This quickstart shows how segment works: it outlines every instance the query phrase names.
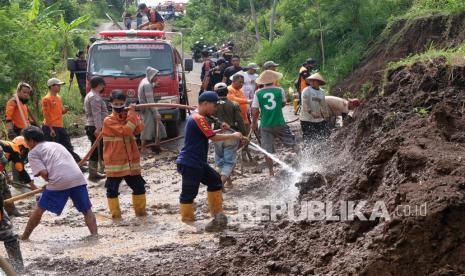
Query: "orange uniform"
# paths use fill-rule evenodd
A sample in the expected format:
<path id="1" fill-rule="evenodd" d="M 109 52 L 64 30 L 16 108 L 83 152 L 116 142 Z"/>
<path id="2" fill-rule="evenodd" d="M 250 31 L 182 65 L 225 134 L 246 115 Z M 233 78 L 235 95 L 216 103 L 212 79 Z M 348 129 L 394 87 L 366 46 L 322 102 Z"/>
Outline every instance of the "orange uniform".
<path id="1" fill-rule="evenodd" d="M 44 117 L 44 125 L 51 127 L 55 127 L 62 128 L 64 127 L 63 122 L 63 117 L 64 111 L 61 98 L 59 95 L 54 96 L 49 93 L 42 98 L 42 110 Z"/>
<path id="2" fill-rule="evenodd" d="M 104 152 L 105 172 L 108 177 L 121 177 L 141 174 L 140 159 L 140 154 L 137 145 L 135 135 L 140 134 L 144 128 L 144 124 L 135 111 L 129 111 L 126 118 L 121 119 L 119 116 L 114 113 L 105 118 L 102 131 L 104 148 Z"/>
<path id="3" fill-rule="evenodd" d="M 5 118 L 7 122 L 12 122 L 15 128 L 22 129 L 26 127 L 26 125 L 21 116 L 20 111 L 17 106 L 17 102 L 14 97 L 8 101 L 6 105 L 6 107 Z M 26 121 L 28 125 L 29 123 L 28 110 L 28 107 L 20 101 L 19 100 L 19 104 Z"/>
<path id="4" fill-rule="evenodd" d="M 236 89 L 232 86 L 228 86 L 228 93 L 227 98 L 231 101 L 238 103 L 240 107 L 242 117 L 245 125 L 249 125 L 248 112 L 249 105 L 248 102 L 247 98 L 246 98 L 242 89 L 238 90 Z"/>
<path id="5" fill-rule="evenodd" d="M 302 66 L 299 71 L 299 78 L 300 78 L 299 82 L 300 88 L 300 92 L 302 92 L 308 85 L 305 78 L 309 76 L 308 71 L 308 69 L 306 67 Z M 307 74 L 302 74 L 305 72 L 307 72 Z"/>

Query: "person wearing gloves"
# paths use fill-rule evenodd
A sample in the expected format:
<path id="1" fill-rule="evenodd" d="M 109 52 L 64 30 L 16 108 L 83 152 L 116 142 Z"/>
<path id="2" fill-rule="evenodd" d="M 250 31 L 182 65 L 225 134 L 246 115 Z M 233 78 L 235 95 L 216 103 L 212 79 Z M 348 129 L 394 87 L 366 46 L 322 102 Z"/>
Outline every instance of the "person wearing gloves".
<path id="1" fill-rule="evenodd" d="M 161 120 L 161 117 L 156 106 L 151 108 L 146 108 L 141 110 L 141 115 L 143 119 L 144 123 L 144 129 L 141 134 L 141 148 L 142 152 L 146 152 L 146 144 L 150 141 L 158 138 L 157 144 L 161 139 L 168 137 L 167 135 L 165 127 Z M 140 83 L 138 89 L 138 98 L 140 104 L 156 103 L 154 96 L 154 89 L 159 85 L 157 81 L 157 77 L 159 73 L 157 69 L 150 67 L 146 67 L 146 77 Z M 161 148 L 158 145 L 153 147 L 154 152 L 159 153 Z M 157 128 L 160 131 L 157 135 Z"/>
<path id="2" fill-rule="evenodd" d="M 322 141 L 327 138 L 331 133 L 328 122 L 329 114 L 327 105 L 325 99 L 325 92 L 320 86 L 326 84 L 326 82 L 319 73 L 315 73 L 306 79 L 309 84 L 302 92 L 302 97 L 300 117 L 302 132 L 305 144 Z"/>

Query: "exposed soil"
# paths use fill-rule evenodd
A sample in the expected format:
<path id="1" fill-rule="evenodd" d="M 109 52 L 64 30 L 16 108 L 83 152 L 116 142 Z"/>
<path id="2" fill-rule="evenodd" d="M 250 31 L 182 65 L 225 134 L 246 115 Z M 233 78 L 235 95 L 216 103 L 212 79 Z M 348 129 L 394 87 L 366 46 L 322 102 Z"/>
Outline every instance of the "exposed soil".
<path id="1" fill-rule="evenodd" d="M 332 88 L 332 94 L 337 95 L 358 95 L 362 87 L 378 86 L 382 84 L 386 66 L 390 62 L 397 61 L 408 56 L 423 52 L 430 47 L 439 48 L 452 48 L 457 46 L 465 40 L 465 13 L 454 15 L 436 15 L 421 17 L 413 19 L 396 21 L 381 35 L 379 40 L 371 46 L 371 49 L 362 60 L 360 64 L 347 78 L 340 82 Z"/>
<path id="2" fill-rule="evenodd" d="M 257 170 L 253 163 L 243 165 L 245 177 L 235 176 L 236 187 L 225 194 L 225 209 L 231 222 L 226 231 L 218 234 L 205 234 L 201 227 L 209 220 L 203 192 L 198 199 L 197 217 L 199 221 L 194 228 L 179 223 L 177 215 L 177 198 L 179 191 L 179 177 L 174 170 L 175 153 L 165 152 L 161 157 L 149 158 L 144 161 L 144 174 L 148 180 L 150 215 L 145 221 L 133 218 L 126 187 L 122 193 L 125 222 L 117 225 L 104 218 L 107 214 L 104 199 L 104 190 L 101 184 L 92 184 L 90 190 L 98 214 L 101 236 L 98 240 L 86 240 L 87 233 L 79 216 L 70 208 L 62 219 L 48 216 L 32 236 L 32 242 L 23 244 L 30 274 L 42 273 L 84 275 L 263 275 L 267 274 L 290 275 L 356 274 L 369 275 L 455 275 L 465 273 L 465 164 L 465 66 L 447 66 L 442 58 L 425 63 L 419 63 L 390 72 L 387 83 L 379 90 L 372 89 L 364 103 L 355 114 L 354 122 L 332 135 L 329 143 L 315 147 L 301 156 L 301 171 L 305 172 L 299 180 L 284 172 L 274 179 L 268 178 L 261 160 Z M 342 200 L 367 201 L 366 206 L 359 211 L 368 218 L 373 214 L 373 206 L 380 201 L 385 204 L 390 217 L 366 221 L 328 221 L 298 220 L 285 214 L 278 215 L 278 221 L 244 219 L 243 206 L 255 203 L 260 206 L 255 215 L 283 202 L 294 203 L 315 200 L 337 204 Z M 297 158 L 284 152 L 279 155 L 290 163 Z M 15 220 L 16 226 L 22 228 L 25 218 Z M 404 207 L 411 206 L 410 214 Z M 339 215 L 336 206 L 333 214 Z"/>
<path id="3" fill-rule="evenodd" d="M 247 275 L 449 275 L 465 275 L 465 65 L 446 65 L 444 58 L 424 63 L 418 63 L 388 72 L 387 81 L 370 89 L 362 106 L 355 112 L 353 122 L 333 134 L 327 143 L 312 146 L 297 157 L 279 146 L 279 158 L 298 168 L 299 177 L 278 169 L 278 177 L 269 178 L 260 154 L 253 152 L 255 161 L 239 163 L 234 176 L 235 187 L 225 192 L 225 210 L 230 222 L 226 231 L 215 234 L 204 233 L 203 227 L 209 220 L 203 186 L 197 199 L 196 224 L 191 227 L 180 222 L 178 212 L 180 180 L 174 163 L 180 144 L 170 146 L 159 156 L 148 155 L 143 159 L 144 176 L 147 181 L 148 218 L 135 219 L 130 202 L 130 191 L 123 183 L 120 197 L 123 213 L 123 222 L 111 222 L 107 208 L 103 183 L 89 183 L 89 191 L 98 221 L 100 235 L 99 239 L 90 239 L 82 218 L 69 204 L 61 217 L 45 214 L 42 223 L 31 236 L 31 241 L 21 244 L 29 275 Z M 376 215 L 374 206 L 381 202 L 389 216 L 370 220 L 300 220 L 295 217 L 307 209 L 307 201 L 331 202 L 334 207 L 331 215 L 344 216 L 338 208 L 341 201 L 367 201 L 359 213 L 366 217 Z M 463 36 L 459 23 L 465 16 L 459 15 L 446 20 L 440 16 L 430 18 L 438 26 L 448 21 L 449 44 Z M 381 58 L 380 63 L 361 68 L 351 76 L 355 87 L 364 83 L 363 72 L 373 72 L 389 59 Z M 73 140 L 81 155 L 90 146 L 84 137 Z M 17 204 L 20 211 L 27 212 L 35 204 L 33 199 Z M 23 229 L 27 220 L 24 216 L 13 220 L 17 233 Z M 407 26 L 398 23 L 395 33 Z M 270 221 L 271 210 L 275 211 L 276 219 Z M 287 213 L 287 207 L 292 207 L 296 214 Z M 298 122 L 290 126 L 298 133 Z M 370 57 L 375 60 L 383 51 Z M 392 46 L 386 46 L 384 53 Z"/>

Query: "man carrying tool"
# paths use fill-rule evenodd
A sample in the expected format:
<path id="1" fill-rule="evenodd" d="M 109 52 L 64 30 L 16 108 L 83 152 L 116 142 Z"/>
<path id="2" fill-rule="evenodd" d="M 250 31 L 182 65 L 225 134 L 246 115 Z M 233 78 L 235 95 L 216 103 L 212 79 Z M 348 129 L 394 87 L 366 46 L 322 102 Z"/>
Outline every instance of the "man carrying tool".
<path id="1" fill-rule="evenodd" d="M 144 124 L 144 129 L 143 129 L 140 137 L 141 141 L 141 151 L 146 153 L 146 144 L 150 141 L 155 139 L 156 145 L 152 147 L 153 151 L 157 154 L 161 153 L 161 149 L 159 145 L 160 140 L 166 138 L 167 136 L 166 130 L 164 125 L 161 120 L 161 116 L 156 107 L 143 109 L 141 112 Z M 157 69 L 150 67 L 146 67 L 146 78 L 142 79 L 139 85 L 138 90 L 138 98 L 140 104 L 145 104 L 156 103 L 154 96 L 154 88 L 158 87 L 157 77 L 159 73 Z"/>
<path id="2" fill-rule="evenodd" d="M 147 216 L 146 209 L 145 180 L 141 177 L 140 155 L 135 136 L 141 133 L 144 128 L 144 123 L 139 117 L 135 110 L 135 105 L 131 104 L 126 112 L 125 107 L 126 97 L 122 91 L 113 91 L 110 97 L 110 104 L 112 108 L 112 114 L 105 118 L 102 132 L 103 136 L 105 171 L 107 178 L 105 185 L 107 190 L 106 194 L 110 211 L 113 219 L 121 219 L 121 213 L 119 201 L 119 186 L 123 179 L 133 191 L 132 198 L 133 206 L 136 216 Z"/>
<path id="3" fill-rule="evenodd" d="M 80 169 L 67 149 L 58 143 L 50 142 L 46 142 L 44 134 L 40 128 L 33 126 L 29 126 L 22 131 L 25 140 L 30 149 L 28 157 L 34 176 L 41 176 L 47 183 L 46 187 L 41 196 L 36 208 L 31 215 L 24 231 L 20 238 L 22 240 L 28 240 L 31 234 L 40 222 L 45 211 L 49 211 L 57 215 L 61 214 L 69 198 L 73 201 L 73 205 L 79 212 L 83 213 L 85 222 L 92 236 L 97 236 L 97 227 L 95 215 L 92 211 L 85 178 Z"/>
<path id="4" fill-rule="evenodd" d="M 88 138 L 92 146 L 100 134 L 102 130 L 104 118 L 108 115 L 107 107 L 101 95 L 105 88 L 105 83 L 103 78 L 95 75 L 90 81 L 91 90 L 86 96 L 84 100 L 84 105 L 86 120 L 85 130 Z M 93 151 L 89 159 L 89 174 L 88 179 L 95 182 L 106 177 L 100 173 L 103 172 L 103 164 L 102 160 L 103 156 L 103 143 L 100 142 L 97 150 Z M 99 173 L 99 164 L 102 170 Z"/>
<path id="5" fill-rule="evenodd" d="M 247 132 L 244 123 L 239 105 L 231 101 L 227 98 L 228 90 L 226 83 L 217 83 L 214 88 L 219 97 L 218 107 L 214 115 L 217 118 L 221 121 L 229 125 L 231 129 L 229 132 L 238 131 L 245 137 L 247 136 Z M 232 187 L 232 182 L 230 176 L 236 164 L 237 152 L 239 145 L 239 141 L 233 140 L 229 140 L 223 141 L 214 142 L 215 150 L 215 161 L 217 166 L 220 170 L 221 179 L 223 184 L 228 188 Z M 215 129 L 221 129 L 221 125 L 217 122 L 215 122 Z"/>
<path id="6" fill-rule="evenodd" d="M 252 105 L 253 115 L 252 128 L 257 133 L 259 116 L 261 115 L 260 127 L 261 143 L 263 149 L 270 153 L 275 153 L 275 141 L 278 137 L 287 147 L 293 147 L 297 153 L 299 150 L 296 140 L 289 127 L 285 122 L 282 109 L 286 104 L 286 98 L 283 88 L 273 85 L 282 78 L 283 74 L 270 70 L 265 70 L 258 78 L 256 82 L 264 86 L 263 88 L 256 91 Z M 267 156 L 265 158 L 270 173 L 270 177 L 274 175 L 273 168 L 273 160 Z"/>
<path id="7" fill-rule="evenodd" d="M 20 135 L 22 129 L 30 124 L 29 115 L 29 110 L 26 104 L 29 100 L 32 89 L 30 85 L 24 82 L 20 82 L 17 87 L 16 94 L 7 102 L 6 107 L 5 115 L 6 123 L 8 134 L 8 139 L 11 140 Z"/>
<path id="8" fill-rule="evenodd" d="M 163 31 L 165 26 L 164 20 L 163 18 L 157 10 L 153 8 L 148 8 L 146 4 L 145 3 L 141 3 L 138 7 L 138 11 L 147 16 L 148 20 L 149 21 L 139 26 L 139 29 L 146 30 L 156 30 Z"/>
<path id="9" fill-rule="evenodd" d="M 10 262 L 17 271 L 21 272 L 24 268 L 21 250 L 20 249 L 20 245 L 16 235 L 12 232 L 12 226 L 11 222 L 8 217 L 4 214 L 3 209 L 5 205 L 3 196 L 5 187 L 8 187 L 6 177 L 2 172 L 6 172 L 4 170 L 9 160 L 5 156 L 1 147 L 0 150 L 0 241 L 3 241 Z"/>
<path id="10" fill-rule="evenodd" d="M 3 154 L 4 154 L 8 161 L 12 162 L 12 166 L 18 174 L 18 180 L 22 183 L 29 185 L 30 189 L 33 190 L 37 189 L 33 181 L 30 177 L 25 168 L 24 162 L 27 158 L 28 151 L 29 149 L 23 137 L 21 136 L 17 136 L 11 142 L 0 140 L 0 148 Z M 5 200 L 13 197 L 7 183 L 11 179 L 6 178 L 7 181 L 2 182 L 2 195 Z M 10 216 L 22 216 L 13 203 L 5 205 L 5 209 Z"/>
<path id="11" fill-rule="evenodd" d="M 214 142 L 230 140 L 238 140 L 242 138 L 241 132 L 235 132 L 231 134 L 216 134 L 210 127 L 207 117 L 212 115 L 215 111 L 218 105 L 219 97 L 215 92 L 207 91 L 202 94 L 199 98 L 198 113 L 192 113 L 188 119 L 186 124 L 184 146 L 179 155 L 176 162 L 178 171 L 182 176 L 182 189 L 180 197 L 180 208 L 181 218 L 183 222 L 190 223 L 194 222 L 194 200 L 197 196 L 199 187 L 201 183 L 207 186 L 207 190 L 208 206 L 213 219 L 205 228 L 206 231 L 221 231 L 227 226 L 227 218 L 223 212 L 223 202 L 222 191 L 223 187 L 221 177 L 214 169 L 209 166 L 207 159 L 208 154 L 209 140 Z M 223 124 L 223 130 L 229 129 L 229 125 Z"/>
<path id="12" fill-rule="evenodd" d="M 76 55 L 76 61 L 75 59 L 76 67 L 77 71 L 71 71 L 70 74 L 70 88 L 75 76 L 77 77 L 76 78 L 79 89 L 82 99 L 84 99 L 86 95 L 86 86 L 87 72 L 86 74 L 87 68 L 87 61 L 85 57 L 85 54 L 83 50 L 79 50 Z"/>
<path id="13" fill-rule="evenodd" d="M 42 111 L 44 118 L 42 129 L 47 140 L 56 142 L 64 146 L 71 154 L 78 164 L 81 160 L 79 155 L 75 153 L 69 136 L 63 124 L 63 115 L 67 113 L 70 107 L 63 106 L 61 96 L 58 95 L 61 89 L 61 85 L 66 84 L 57 78 L 52 78 L 47 81 L 47 85 L 49 90 L 47 94 L 42 99 Z"/>

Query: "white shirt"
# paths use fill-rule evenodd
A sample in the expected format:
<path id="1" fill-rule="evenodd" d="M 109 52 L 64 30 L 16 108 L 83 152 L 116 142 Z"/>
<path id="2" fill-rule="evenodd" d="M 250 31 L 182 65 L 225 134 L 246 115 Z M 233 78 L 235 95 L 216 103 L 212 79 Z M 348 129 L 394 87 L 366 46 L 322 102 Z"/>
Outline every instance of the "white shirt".
<path id="1" fill-rule="evenodd" d="M 310 86 L 308 86 L 303 90 L 302 95 L 300 118 L 301 121 L 305 121 L 317 123 L 325 120 L 323 113 L 325 112 L 325 94 L 323 89 L 317 90 Z"/>
<path id="2" fill-rule="evenodd" d="M 247 72 L 246 71 L 247 78 L 244 78 L 244 88 L 243 86 L 244 93 L 247 99 L 251 99 L 251 101 L 254 97 L 254 93 L 256 88 L 256 84 L 255 82 L 258 77 L 258 75 L 256 74 L 251 74 Z"/>
<path id="3" fill-rule="evenodd" d="M 28 159 L 34 176 L 38 176 L 39 172 L 45 169 L 48 173 L 48 177 L 47 190 L 66 190 L 75 187 L 87 184 L 86 180 L 79 167 L 72 156 L 65 147 L 60 144 L 53 142 L 41 142 L 34 147 L 28 154 Z"/>

